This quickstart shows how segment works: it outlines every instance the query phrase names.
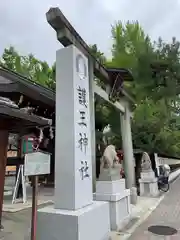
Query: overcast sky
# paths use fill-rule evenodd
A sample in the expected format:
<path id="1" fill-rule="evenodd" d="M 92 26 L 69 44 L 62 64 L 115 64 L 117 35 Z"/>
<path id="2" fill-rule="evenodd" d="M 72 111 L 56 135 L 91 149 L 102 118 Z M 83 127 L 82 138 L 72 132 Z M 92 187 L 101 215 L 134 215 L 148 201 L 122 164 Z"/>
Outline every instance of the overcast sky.
<path id="1" fill-rule="evenodd" d="M 39 0 L 5 0 L 7 1 L 0 0 L 0 54 L 2 54 L 4 48 L 13 45 L 23 54 L 33 53 L 38 58 L 53 63 L 55 59 L 55 51 L 62 46 L 57 42 L 55 33 L 46 21 L 45 13 L 49 10 L 50 7 L 58 7 L 62 10 L 64 14 L 79 33 L 88 44 L 92 44 L 96 43 L 101 50 L 107 55 L 110 55 L 111 37 L 111 25 L 117 20 L 127 21 L 128 20 L 138 20 L 148 34 L 154 39 L 161 35 L 166 40 L 168 40 L 175 36 L 180 40 L 180 0 Z"/>

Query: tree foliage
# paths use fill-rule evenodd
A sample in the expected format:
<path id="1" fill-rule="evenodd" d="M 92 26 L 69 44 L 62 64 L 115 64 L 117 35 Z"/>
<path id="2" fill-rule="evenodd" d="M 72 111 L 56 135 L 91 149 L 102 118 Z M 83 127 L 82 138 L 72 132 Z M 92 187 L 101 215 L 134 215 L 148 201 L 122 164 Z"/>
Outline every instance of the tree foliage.
<path id="1" fill-rule="evenodd" d="M 6 48 L 1 58 L 0 64 L 5 67 L 11 70 L 21 74 L 26 77 L 38 83 L 50 88 L 55 89 L 55 64 L 51 67 L 49 66 L 47 62 L 43 62 L 37 59 L 31 54 L 27 55 L 29 56 L 24 56 L 20 55 L 12 46 L 10 48 Z"/>
<path id="2" fill-rule="evenodd" d="M 122 66 L 131 69 L 134 77 L 134 83 L 125 86 L 135 97 L 137 105 L 132 123 L 133 141 L 135 147 L 148 151 L 153 152 L 153 151 L 163 153 L 175 155 L 180 155 L 180 148 L 179 144 L 180 140 L 179 127 L 179 116 L 177 115 L 179 108 L 179 94 L 180 54 L 180 44 L 174 37 L 171 43 L 164 43 L 160 37 L 157 42 L 151 42 L 149 37 L 145 35 L 143 30 L 138 23 L 128 23 L 125 25 L 119 22 L 112 29 L 113 42 L 112 55 L 113 56 L 111 64 L 112 64 L 118 67 Z"/>
<path id="3" fill-rule="evenodd" d="M 135 98 L 136 104 L 132 125 L 133 140 L 134 148 L 139 148 L 146 151 L 163 153 L 180 156 L 180 119 L 179 115 L 180 107 L 180 54 L 180 43 L 174 37 L 170 43 L 165 42 L 160 38 L 154 43 L 144 31 L 138 22 L 128 22 L 125 24 L 118 22 L 112 26 L 112 58 L 108 60 L 98 48 L 96 44 L 90 46 L 91 53 L 103 64 L 109 67 L 123 67 L 129 69 L 132 73 L 134 78 L 134 82 L 124 82 L 124 88 Z M 55 65 L 50 66 L 45 62 L 38 60 L 31 54 L 27 56 L 22 56 L 12 47 L 4 50 L 1 60 L 2 65 L 31 79 L 51 89 L 55 89 Z M 96 128 L 98 133 L 102 132 L 105 126 L 110 125 L 113 133 L 121 146 L 120 135 L 120 115 L 112 106 L 97 97 L 95 100 L 96 110 Z M 103 87 L 103 82 L 99 79 L 95 79 L 96 83 Z"/>

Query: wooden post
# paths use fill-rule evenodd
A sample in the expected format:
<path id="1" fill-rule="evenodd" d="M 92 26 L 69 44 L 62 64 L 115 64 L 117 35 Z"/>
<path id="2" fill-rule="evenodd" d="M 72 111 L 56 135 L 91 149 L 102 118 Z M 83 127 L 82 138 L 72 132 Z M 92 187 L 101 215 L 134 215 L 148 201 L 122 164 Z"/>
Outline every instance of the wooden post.
<path id="1" fill-rule="evenodd" d="M 7 130 L 0 130 L 0 227 L 2 230 L 2 214 L 3 204 L 4 192 L 5 174 L 6 170 L 7 156 L 8 138 L 8 134 L 9 135 Z"/>
<path id="2" fill-rule="evenodd" d="M 32 211 L 31 226 L 31 240 L 36 240 L 36 235 L 37 219 L 37 211 L 38 195 L 38 176 L 33 176 L 32 179 L 33 183 L 32 194 Z"/>

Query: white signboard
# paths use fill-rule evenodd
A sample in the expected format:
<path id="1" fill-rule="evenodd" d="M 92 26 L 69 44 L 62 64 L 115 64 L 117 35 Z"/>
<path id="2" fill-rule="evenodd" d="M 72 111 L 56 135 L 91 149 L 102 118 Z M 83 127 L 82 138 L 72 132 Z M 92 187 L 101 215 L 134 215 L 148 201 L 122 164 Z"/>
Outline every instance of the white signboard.
<path id="1" fill-rule="evenodd" d="M 50 154 L 48 154 L 40 152 L 35 152 L 26 154 L 25 153 L 24 171 L 24 175 L 27 176 L 42 175 L 51 173 L 50 172 Z"/>

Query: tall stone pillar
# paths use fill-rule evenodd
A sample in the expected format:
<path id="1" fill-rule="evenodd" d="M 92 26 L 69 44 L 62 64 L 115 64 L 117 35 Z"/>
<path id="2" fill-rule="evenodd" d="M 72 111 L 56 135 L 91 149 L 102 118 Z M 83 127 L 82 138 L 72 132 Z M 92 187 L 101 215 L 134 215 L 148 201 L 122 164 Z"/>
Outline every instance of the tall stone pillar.
<path id="1" fill-rule="evenodd" d="M 55 205 L 50 207 L 46 207 L 38 211 L 38 223 L 37 240 L 44 240 L 56 239 L 61 240 L 78 240 L 82 239 L 91 240 L 108 240 L 110 232 L 109 211 L 109 207 L 107 202 L 99 202 L 93 201 L 92 182 L 92 147 L 91 130 L 90 103 L 89 99 L 90 95 L 88 59 L 75 47 L 72 45 L 57 51 L 56 62 L 56 135 L 55 158 Z"/>
<path id="2" fill-rule="evenodd" d="M 130 112 L 128 107 L 126 107 L 124 113 L 121 113 L 120 117 L 121 127 L 122 140 L 124 159 L 125 176 L 126 182 L 126 188 L 131 189 L 131 202 L 135 203 L 135 196 L 133 195 L 136 195 L 135 190 L 135 189 L 131 187 L 135 187 L 135 173 L 134 164 L 133 147 L 132 142 L 131 123 L 131 119 Z"/>
<path id="3" fill-rule="evenodd" d="M 89 96 L 90 112 L 90 116 L 91 134 L 91 150 L 92 168 L 92 176 L 93 188 L 93 192 L 95 192 L 96 180 L 96 140 L 95 123 L 95 104 L 94 87 L 94 71 L 93 62 L 91 61 L 89 61 Z"/>

